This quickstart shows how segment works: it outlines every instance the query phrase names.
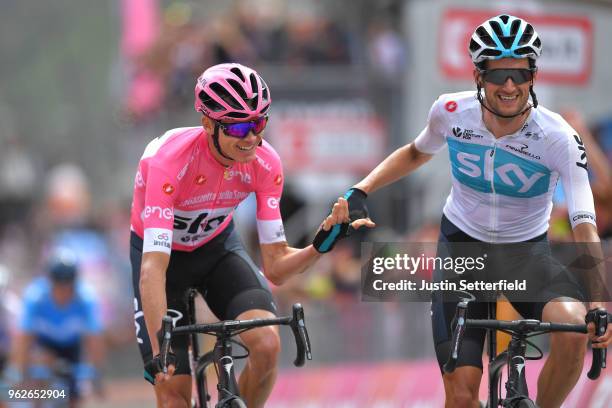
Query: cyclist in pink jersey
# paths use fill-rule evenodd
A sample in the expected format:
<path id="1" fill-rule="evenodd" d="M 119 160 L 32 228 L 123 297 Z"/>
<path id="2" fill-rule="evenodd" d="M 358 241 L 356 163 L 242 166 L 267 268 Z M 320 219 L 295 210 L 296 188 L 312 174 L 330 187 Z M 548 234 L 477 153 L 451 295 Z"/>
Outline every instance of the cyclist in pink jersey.
<path id="1" fill-rule="evenodd" d="M 135 317 L 137 339 L 145 366 L 144 377 L 154 385 L 158 406 L 187 407 L 191 402 L 191 382 L 187 338 L 176 335 L 171 345 L 175 360 L 166 376 L 161 371 L 158 336 L 162 318 L 167 313 L 173 316 L 176 325 L 185 325 L 186 289 L 196 287 L 219 319 L 248 319 L 274 317 L 276 307 L 264 276 L 275 284 L 281 284 L 291 276 L 302 272 L 321 256 L 311 245 L 303 249 L 289 247 L 285 238 L 279 206 L 284 181 L 280 157 L 263 138 L 271 101 L 270 92 L 265 82 L 254 70 L 239 64 L 221 64 L 209 68 L 198 78 L 195 90 L 195 110 L 202 113 L 202 126 L 173 129 L 149 143 L 140 161 L 136 175 L 131 216 L 131 258 L 133 274 Z M 241 393 L 249 407 L 263 407 L 275 381 L 280 341 L 276 327 L 264 327 L 241 333 L 241 339 L 252 352 L 239 380 Z M 233 211 L 253 191 L 257 200 L 257 223 L 263 266 L 263 274 L 248 256 L 233 226 Z M 334 224 L 349 217 L 337 204 L 321 227 L 327 230 Z"/>

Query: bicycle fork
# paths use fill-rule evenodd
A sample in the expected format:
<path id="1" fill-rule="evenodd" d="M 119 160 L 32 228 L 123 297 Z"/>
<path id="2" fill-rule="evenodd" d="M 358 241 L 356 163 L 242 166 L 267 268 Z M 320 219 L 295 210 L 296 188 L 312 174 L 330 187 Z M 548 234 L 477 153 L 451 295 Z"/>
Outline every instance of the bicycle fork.
<path id="1" fill-rule="evenodd" d="M 222 403 L 227 400 L 228 401 L 239 395 L 239 391 L 234 370 L 234 361 L 231 356 L 232 350 L 231 341 L 228 339 L 218 340 L 215 345 L 214 350 L 214 359 L 218 368 L 218 375 L 219 377 L 217 387 L 219 394 L 219 403 Z"/>
<path id="2" fill-rule="evenodd" d="M 506 383 L 506 397 L 503 402 L 503 406 L 510 406 L 515 399 L 529 398 L 529 394 L 525 374 L 525 361 L 526 345 L 522 338 L 519 339 L 512 339 L 508 348 L 508 380 Z"/>

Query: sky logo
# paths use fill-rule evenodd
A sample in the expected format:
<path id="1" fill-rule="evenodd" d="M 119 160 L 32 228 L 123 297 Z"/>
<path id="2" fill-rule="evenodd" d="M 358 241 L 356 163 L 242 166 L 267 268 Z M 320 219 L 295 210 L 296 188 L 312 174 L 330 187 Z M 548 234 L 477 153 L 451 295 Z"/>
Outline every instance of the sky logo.
<path id="1" fill-rule="evenodd" d="M 551 171 L 541 164 L 515 155 L 507 151 L 498 148 L 493 156 L 493 147 L 464 143 L 448 138 L 449 153 L 453 175 L 459 182 L 480 192 L 492 193 L 494 185 L 495 193 L 515 197 L 522 197 L 526 198 L 545 194 L 549 189 Z"/>

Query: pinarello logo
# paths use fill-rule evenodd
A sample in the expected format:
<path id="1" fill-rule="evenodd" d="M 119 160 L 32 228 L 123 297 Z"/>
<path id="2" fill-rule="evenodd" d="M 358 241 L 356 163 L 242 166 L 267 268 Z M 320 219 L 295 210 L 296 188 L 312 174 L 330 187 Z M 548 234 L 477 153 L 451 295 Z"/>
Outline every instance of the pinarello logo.
<path id="1" fill-rule="evenodd" d="M 280 185 L 282 181 L 282 177 L 280 174 L 275 177 L 274 182 L 276 185 Z"/>
<path id="2" fill-rule="evenodd" d="M 201 185 L 205 183 L 207 179 L 206 178 L 204 175 L 198 175 L 195 180 L 195 182 L 197 185 Z"/>
<path id="3" fill-rule="evenodd" d="M 159 234 L 157 237 L 157 239 L 161 240 L 166 241 L 169 239 L 169 236 L 167 232 L 166 232 Z"/>
<path id="4" fill-rule="evenodd" d="M 169 183 L 167 183 L 162 186 L 162 189 L 164 193 L 169 195 L 173 193 L 175 189 L 174 186 Z"/>
<path id="5" fill-rule="evenodd" d="M 449 112 L 454 112 L 457 108 L 457 103 L 454 101 L 448 101 L 445 105 L 445 109 Z"/>

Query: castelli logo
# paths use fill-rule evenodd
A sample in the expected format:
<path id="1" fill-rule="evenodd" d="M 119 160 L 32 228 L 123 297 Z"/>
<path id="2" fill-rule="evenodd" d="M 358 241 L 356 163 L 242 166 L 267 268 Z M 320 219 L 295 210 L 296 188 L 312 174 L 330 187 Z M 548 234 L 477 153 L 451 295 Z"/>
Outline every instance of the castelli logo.
<path id="1" fill-rule="evenodd" d="M 198 175 L 195 180 L 195 182 L 197 185 L 201 185 L 205 183 L 207 179 L 206 178 L 204 175 Z"/>
<path id="2" fill-rule="evenodd" d="M 175 189 L 174 186 L 169 183 L 167 183 L 163 185 L 162 189 L 164 193 L 169 195 L 173 193 Z"/>
<path id="3" fill-rule="evenodd" d="M 454 101 L 450 101 L 445 104 L 445 109 L 449 112 L 454 112 L 457 108 L 457 103 Z"/>
<path id="4" fill-rule="evenodd" d="M 274 182 L 276 185 L 280 185 L 282 181 L 282 177 L 280 174 L 275 177 Z"/>

